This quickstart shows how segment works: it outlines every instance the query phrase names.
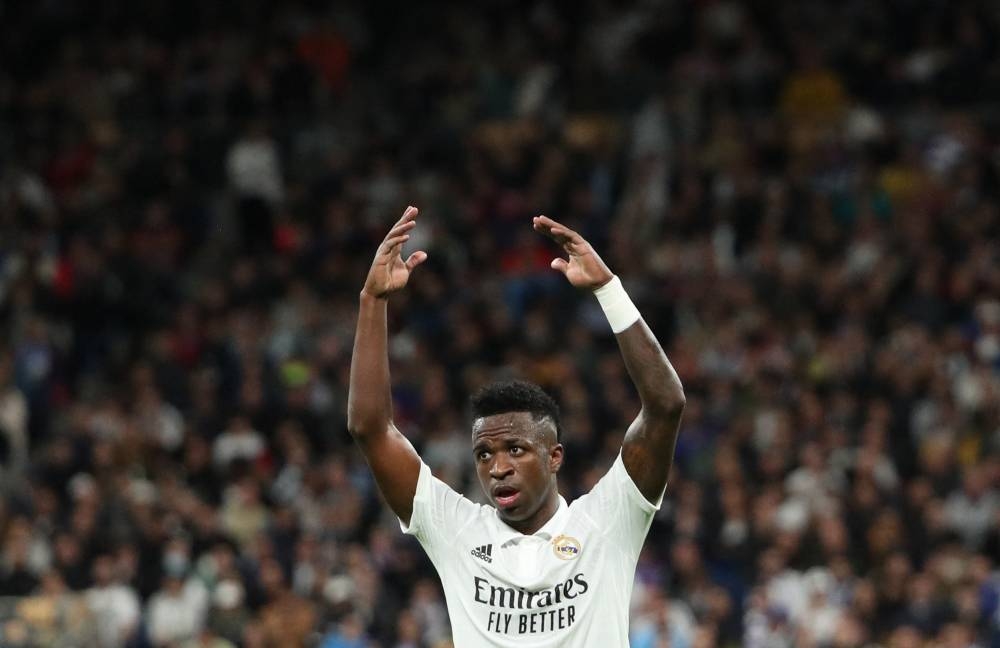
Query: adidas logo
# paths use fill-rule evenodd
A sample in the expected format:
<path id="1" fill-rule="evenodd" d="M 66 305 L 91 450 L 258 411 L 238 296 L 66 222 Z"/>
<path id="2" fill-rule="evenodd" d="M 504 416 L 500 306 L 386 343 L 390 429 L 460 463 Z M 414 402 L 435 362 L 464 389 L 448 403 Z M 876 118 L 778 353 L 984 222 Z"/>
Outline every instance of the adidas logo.
<path id="1" fill-rule="evenodd" d="M 488 563 L 492 563 L 491 553 L 492 555 L 492 543 L 471 549 L 471 555 L 480 559 Z"/>

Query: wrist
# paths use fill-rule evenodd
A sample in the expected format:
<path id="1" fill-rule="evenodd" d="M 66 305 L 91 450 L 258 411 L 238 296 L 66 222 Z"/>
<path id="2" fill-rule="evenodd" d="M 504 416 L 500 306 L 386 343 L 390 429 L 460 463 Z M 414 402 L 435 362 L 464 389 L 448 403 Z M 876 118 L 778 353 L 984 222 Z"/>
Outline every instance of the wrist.
<path id="1" fill-rule="evenodd" d="M 359 298 L 362 302 L 367 301 L 383 301 L 387 300 L 388 293 L 384 293 L 380 295 L 372 294 L 374 293 L 369 292 L 367 288 L 363 288 L 360 293 Z"/>
<path id="2" fill-rule="evenodd" d="M 640 314 L 625 290 L 618 276 L 614 275 L 610 280 L 593 291 L 615 334 L 621 333 L 641 318 Z"/>
<path id="3" fill-rule="evenodd" d="M 616 279 L 616 275 L 610 272 L 608 272 L 607 276 L 599 280 L 591 289 L 594 293 L 595 292 L 603 288 Z"/>

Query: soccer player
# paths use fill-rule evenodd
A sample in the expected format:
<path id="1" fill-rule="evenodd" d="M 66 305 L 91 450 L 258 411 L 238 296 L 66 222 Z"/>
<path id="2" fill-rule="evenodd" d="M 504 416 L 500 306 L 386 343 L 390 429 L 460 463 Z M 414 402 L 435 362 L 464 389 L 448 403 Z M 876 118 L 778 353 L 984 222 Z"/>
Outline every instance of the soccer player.
<path id="1" fill-rule="evenodd" d="M 473 503 L 437 479 L 393 423 L 387 347 L 387 301 L 390 294 L 405 287 L 413 270 L 428 257 L 420 250 L 403 259 L 400 250 L 415 226 L 419 210 L 409 206 L 379 246 L 361 294 L 359 317 L 351 367 L 348 426 L 366 458 L 385 499 L 400 520 L 403 531 L 416 537 L 428 554 L 442 580 L 456 647 L 517 646 L 623 647 L 628 645 L 628 609 L 638 555 L 665 490 L 685 399 L 681 383 L 657 341 L 613 273 L 583 237 L 544 215 L 533 219 L 534 230 L 557 241 L 568 257 L 554 259 L 551 265 L 575 287 L 595 293 L 616 336 L 627 369 L 641 399 L 641 410 L 627 431 L 619 456 L 607 474 L 587 493 L 569 504 L 558 494 L 557 475 L 564 459 L 557 405 L 541 388 L 521 381 L 484 387 L 473 399 L 472 451 L 479 481 L 493 507 Z"/>

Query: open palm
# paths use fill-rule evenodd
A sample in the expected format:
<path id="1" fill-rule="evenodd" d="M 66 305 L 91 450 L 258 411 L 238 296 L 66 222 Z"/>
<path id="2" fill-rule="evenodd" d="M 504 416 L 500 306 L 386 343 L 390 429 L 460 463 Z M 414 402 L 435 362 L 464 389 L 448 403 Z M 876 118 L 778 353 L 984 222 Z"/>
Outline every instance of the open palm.
<path id="1" fill-rule="evenodd" d="M 614 275 L 593 248 L 581 235 L 565 226 L 545 216 L 538 216 L 533 219 L 533 225 L 535 230 L 547 236 L 560 245 L 569 258 L 555 258 L 550 267 L 563 273 L 572 285 L 579 288 L 596 289 L 611 281 Z"/>
<path id="2" fill-rule="evenodd" d="M 382 297 L 405 286 L 413 269 L 428 258 L 424 251 L 413 252 L 404 262 L 401 254 L 402 246 L 409 238 L 409 232 L 415 227 L 418 211 L 416 207 L 410 206 L 404 212 L 400 220 L 394 225 L 378 248 L 365 283 L 364 291 L 376 297 Z"/>

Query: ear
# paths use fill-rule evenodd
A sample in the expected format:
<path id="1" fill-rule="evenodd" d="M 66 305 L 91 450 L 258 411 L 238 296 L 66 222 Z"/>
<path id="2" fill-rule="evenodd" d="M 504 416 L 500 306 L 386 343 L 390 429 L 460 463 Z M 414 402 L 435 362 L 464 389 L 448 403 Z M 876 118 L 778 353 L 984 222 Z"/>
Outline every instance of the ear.
<path id="1" fill-rule="evenodd" d="M 564 452 L 563 446 L 558 443 L 551 447 L 549 454 L 549 468 L 551 473 L 557 473 L 560 469 L 563 462 Z"/>

